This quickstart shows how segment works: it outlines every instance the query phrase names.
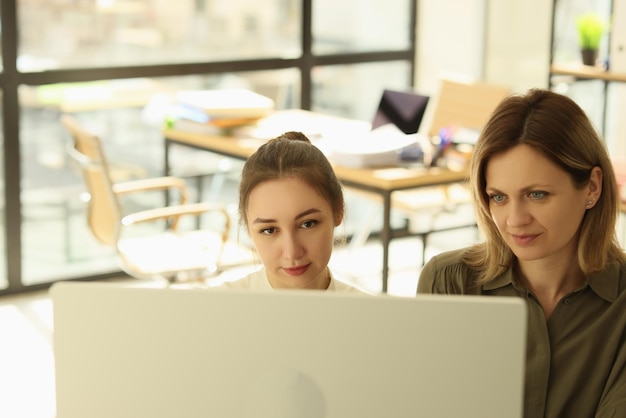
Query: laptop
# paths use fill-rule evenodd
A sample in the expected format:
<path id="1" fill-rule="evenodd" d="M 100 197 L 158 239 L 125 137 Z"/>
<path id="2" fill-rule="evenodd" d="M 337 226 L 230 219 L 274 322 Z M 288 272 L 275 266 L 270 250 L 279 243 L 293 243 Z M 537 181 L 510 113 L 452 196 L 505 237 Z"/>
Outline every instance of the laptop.
<path id="1" fill-rule="evenodd" d="M 222 289 L 171 289 L 138 287 L 92 282 L 58 282 L 50 289 L 54 312 L 54 349 L 56 374 L 57 418 L 113 417 L 188 418 L 294 418 L 469 417 L 521 418 L 522 410 L 526 328 L 526 309 L 522 299 L 472 296 L 420 295 L 414 298 L 295 290 L 258 293 L 246 290 Z"/>
<path id="2" fill-rule="evenodd" d="M 372 121 L 372 129 L 391 123 L 406 134 L 412 134 L 418 132 L 420 126 L 426 110 L 430 97 L 410 91 L 400 91 L 384 89 L 380 101 Z"/>

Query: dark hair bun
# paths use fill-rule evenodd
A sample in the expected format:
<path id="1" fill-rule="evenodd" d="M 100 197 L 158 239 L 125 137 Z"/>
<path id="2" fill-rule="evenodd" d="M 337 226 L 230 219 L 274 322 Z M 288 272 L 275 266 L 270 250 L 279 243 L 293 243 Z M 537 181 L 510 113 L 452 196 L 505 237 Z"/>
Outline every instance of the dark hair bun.
<path id="1" fill-rule="evenodd" d="M 310 143 L 312 143 L 311 142 L 308 137 L 303 134 L 302 132 L 294 131 L 288 131 L 281 135 L 276 138 L 277 139 L 283 139 L 299 141 Z"/>

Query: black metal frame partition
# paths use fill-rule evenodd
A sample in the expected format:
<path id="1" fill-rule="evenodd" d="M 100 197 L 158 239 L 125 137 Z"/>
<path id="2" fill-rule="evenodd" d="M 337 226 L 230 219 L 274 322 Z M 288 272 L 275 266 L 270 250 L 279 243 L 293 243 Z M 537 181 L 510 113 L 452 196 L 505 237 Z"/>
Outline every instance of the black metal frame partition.
<path id="1" fill-rule="evenodd" d="M 553 0 L 552 3 L 551 28 L 550 35 L 550 53 L 549 57 L 550 69 L 548 73 L 548 80 L 547 84 L 551 89 L 553 86 L 553 79 L 552 65 L 554 64 L 555 46 L 556 37 L 555 35 L 558 0 Z M 609 85 L 611 81 L 607 78 L 585 77 L 576 77 L 575 81 L 591 81 L 600 79 L 603 80 L 603 90 L 602 119 L 600 127 L 600 132 L 603 138 L 606 132 L 606 127 L 608 107 L 607 103 L 609 91 Z M 612 16 L 613 10 L 614 0 L 610 0 L 610 5 L 609 16 Z M 611 37 L 611 33 L 609 30 L 608 37 L 609 52 L 610 54 Z"/>
<path id="2" fill-rule="evenodd" d="M 300 71 L 301 79 L 300 108 L 311 109 L 311 71 L 315 66 L 366 63 L 405 60 L 410 63 L 410 85 L 414 84 L 416 44 L 417 0 L 411 0 L 409 4 L 410 12 L 409 48 L 404 50 L 330 55 L 313 55 L 312 50 L 312 0 L 302 0 L 302 55 L 294 59 L 273 58 L 269 59 L 167 64 L 162 65 L 53 70 L 29 73 L 18 72 L 17 66 L 19 30 L 17 15 L 17 0 L 0 0 L 2 33 L 2 71 L 0 75 L 0 88 L 2 92 L 2 116 L 3 128 L 4 200 L 5 204 L 4 219 L 5 226 L 6 272 L 9 287 L 0 290 L 1 295 L 48 288 L 53 282 L 25 286 L 22 281 L 21 256 L 21 242 L 20 161 L 20 113 L 18 91 L 20 85 L 41 85 L 66 82 L 77 82 L 144 77 L 178 76 L 295 68 Z M 113 272 L 105 275 L 81 277 L 76 279 L 91 280 L 119 276 L 122 272 Z"/>

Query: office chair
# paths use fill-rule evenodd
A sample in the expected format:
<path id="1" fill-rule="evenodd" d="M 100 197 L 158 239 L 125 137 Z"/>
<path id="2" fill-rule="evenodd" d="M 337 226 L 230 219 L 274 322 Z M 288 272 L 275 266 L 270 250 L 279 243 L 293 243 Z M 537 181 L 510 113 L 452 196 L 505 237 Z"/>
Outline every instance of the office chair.
<path id="1" fill-rule="evenodd" d="M 121 269 L 130 276 L 141 279 L 154 279 L 165 280 L 166 284 L 182 282 L 203 282 L 228 268 L 253 262 L 253 255 L 250 250 L 230 241 L 231 217 L 224 206 L 208 203 L 188 203 L 188 192 L 185 182 L 182 178 L 170 176 L 119 182 L 114 182 L 111 178 L 109 167 L 100 139 L 83 128 L 74 117 L 64 113 L 59 120 L 70 134 L 73 141 L 68 144 L 68 153 L 80 168 L 90 198 L 88 205 L 88 225 L 93 235 L 100 243 L 115 248 Z M 154 192 L 177 196 L 176 204 L 126 213 L 122 204 L 124 197 Z M 196 229 L 180 224 L 183 217 L 198 217 L 210 213 L 222 219 L 215 228 Z M 139 229 L 139 225 L 162 222 L 159 228 Z"/>
<path id="2" fill-rule="evenodd" d="M 438 135 L 440 129 L 452 125 L 480 131 L 484 126 L 492 113 L 500 102 L 512 92 L 507 86 L 498 85 L 480 81 L 474 82 L 462 82 L 449 79 L 442 79 L 440 83 L 440 89 L 435 99 L 434 108 L 428 131 L 429 136 Z"/>

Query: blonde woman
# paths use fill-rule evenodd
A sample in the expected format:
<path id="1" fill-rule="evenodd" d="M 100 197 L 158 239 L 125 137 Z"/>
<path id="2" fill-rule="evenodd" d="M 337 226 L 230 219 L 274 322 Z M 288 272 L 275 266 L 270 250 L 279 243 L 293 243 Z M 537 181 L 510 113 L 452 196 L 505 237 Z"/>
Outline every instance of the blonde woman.
<path id="1" fill-rule="evenodd" d="M 486 241 L 472 247 L 438 255 L 429 261 L 420 275 L 418 293 L 469 294 L 519 297 L 526 300 L 528 308 L 528 332 L 524 417 L 626 417 L 626 261 L 615 234 L 619 199 L 613 168 L 604 144 L 581 108 L 568 97 L 546 90 L 534 89 L 523 95 L 509 96 L 497 107 L 477 141 L 471 163 L 470 184 L 473 192 L 478 222 Z"/>

